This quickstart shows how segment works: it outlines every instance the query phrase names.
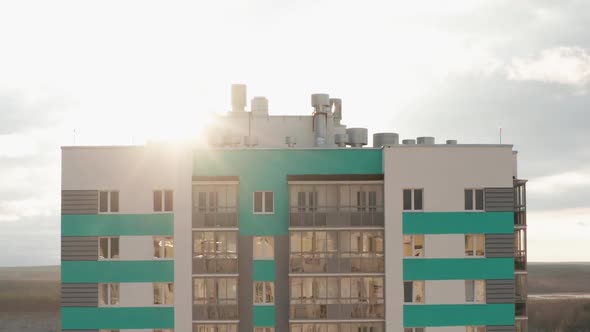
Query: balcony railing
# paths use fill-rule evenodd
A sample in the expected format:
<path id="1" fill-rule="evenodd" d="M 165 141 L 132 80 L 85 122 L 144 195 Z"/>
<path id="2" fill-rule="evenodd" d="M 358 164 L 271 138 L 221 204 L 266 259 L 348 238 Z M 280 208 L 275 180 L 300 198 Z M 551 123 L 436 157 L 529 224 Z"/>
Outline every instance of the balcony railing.
<path id="1" fill-rule="evenodd" d="M 225 274 L 223 273 L 233 274 L 238 273 L 238 258 L 215 258 L 193 257 L 192 272 L 194 274 L 199 274 L 214 273 Z"/>
<path id="2" fill-rule="evenodd" d="M 334 303 L 336 304 L 291 304 L 291 308 L 290 319 L 328 319 L 332 320 L 349 319 L 380 319 L 384 318 L 384 304 L 380 303 L 374 304 L 365 303 L 343 304 Z"/>
<path id="3" fill-rule="evenodd" d="M 193 304 L 193 320 L 236 320 L 239 318 L 238 305 L 236 304 Z"/>
<path id="4" fill-rule="evenodd" d="M 205 209 L 194 208 L 192 214 L 192 227 L 195 228 L 226 227 L 238 227 L 238 215 L 236 207 L 227 207 L 225 208 L 219 208 L 204 210 Z"/>
<path id="5" fill-rule="evenodd" d="M 322 207 L 312 208 L 290 207 L 290 227 L 348 227 L 353 226 L 380 227 L 384 227 L 384 216 L 383 207 L 372 206 L 360 207 L 355 206 L 351 207 Z"/>
<path id="6" fill-rule="evenodd" d="M 352 273 L 356 272 L 363 273 L 384 273 L 384 260 L 383 256 L 379 257 L 312 257 L 292 256 L 290 262 L 290 273 Z"/>
<path id="7" fill-rule="evenodd" d="M 515 251 L 515 270 L 518 271 L 526 271 L 527 269 L 527 265 L 526 250 L 519 250 Z"/>

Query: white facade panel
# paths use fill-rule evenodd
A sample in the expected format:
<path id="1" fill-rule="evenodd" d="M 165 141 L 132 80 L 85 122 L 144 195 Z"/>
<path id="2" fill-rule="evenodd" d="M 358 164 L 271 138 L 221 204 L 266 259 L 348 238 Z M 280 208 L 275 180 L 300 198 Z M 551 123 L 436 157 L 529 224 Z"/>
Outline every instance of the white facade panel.
<path id="1" fill-rule="evenodd" d="M 465 280 L 427 280 L 425 283 L 425 304 L 465 304 Z"/>
<path id="2" fill-rule="evenodd" d="M 153 283 L 120 283 L 120 307 L 145 307 L 154 306 L 153 301 Z"/>
<path id="3" fill-rule="evenodd" d="M 464 234 L 426 234 L 424 244 L 424 258 L 465 258 L 465 238 Z"/>
<path id="4" fill-rule="evenodd" d="M 154 259 L 153 254 L 154 253 L 152 236 L 122 236 L 119 238 L 120 252 L 120 260 L 150 260 Z"/>

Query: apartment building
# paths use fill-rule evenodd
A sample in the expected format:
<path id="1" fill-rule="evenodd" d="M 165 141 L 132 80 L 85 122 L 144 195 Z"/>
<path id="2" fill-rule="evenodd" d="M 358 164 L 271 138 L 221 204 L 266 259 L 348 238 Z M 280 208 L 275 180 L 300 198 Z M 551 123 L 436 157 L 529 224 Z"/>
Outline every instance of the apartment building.
<path id="1" fill-rule="evenodd" d="M 458 144 L 451 140 L 439 145 L 430 136 L 400 142 L 397 133 L 374 133 L 372 147 L 367 147 L 368 130 L 343 126 L 341 101 L 321 94 L 312 96 L 313 115 L 301 116 L 270 116 L 266 98 L 254 97 L 247 112 L 245 85 L 232 87 L 232 109 L 211 131 L 208 147 L 185 144 L 149 144 L 142 146 L 62 147 L 62 327 L 63 331 L 323 332 L 526 331 L 526 181 L 517 178 L 516 155 L 511 145 Z"/>

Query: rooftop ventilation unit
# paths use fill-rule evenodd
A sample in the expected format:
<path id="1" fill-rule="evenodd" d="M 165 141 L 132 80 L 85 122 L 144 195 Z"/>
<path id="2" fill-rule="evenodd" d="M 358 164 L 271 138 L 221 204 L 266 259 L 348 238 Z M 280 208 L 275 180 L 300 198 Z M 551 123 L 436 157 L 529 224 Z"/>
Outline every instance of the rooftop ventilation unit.
<path id="1" fill-rule="evenodd" d="M 353 147 L 361 147 L 368 144 L 368 130 L 365 128 L 349 128 L 346 130 L 348 138 L 347 144 Z"/>
<path id="2" fill-rule="evenodd" d="M 346 146 L 348 139 L 348 135 L 346 134 L 335 134 L 334 137 L 335 144 L 339 147 L 346 147 Z"/>
<path id="3" fill-rule="evenodd" d="M 402 144 L 407 145 L 414 145 L 416 144 L 416 140 L 414 139 L 404 139 L 403 141 L 402 139 Z"/>
<path id="4" fill-rule="evenodd" d="M 399 143 L 399 135 L 396 133 L 376 133 L 374 134 L 373 135 L 373 147 L 380 147 L 385 146 L 398 145 Z"/>
<path id="5" fill-rule="evenodd" d="M 455 145 L 457 144 L 457 140 L 446 140 L 446 144 L 449 145 Z"/>
<path id="6" fill-rule="evenodd" d="M 243 112 L 245 111 L 246 103 L 246 91 L 247 89 L 245 84 L 233 84 L 231 88 L 232 104 L 232 111 L 235 112 Z"/>
<path id="7" fill-rule="evenodd" d="M 421 145 L 434 145 L 435 143 L 435 138 L 433 137 L 417 137 L 417 143 Z"/>
<path id="8" fill-rule="evenodd" d="M 333 113 L 333 118 L 334 124 L 339 125 L 340 125 L 340 121 L 342 120 L 342 100 L 337 98 L 331 98 L 329 99 L 330 105 L 330 107 Z"/>
<path id="9" fill-rule="evenodd" d="M 330 110 L 330 100 L 328 94 L 311 94 L 311 104 L 314 108 L 313 119 L 313 129 L 315 133 L 315 146 L 318 147 L 326 145 L 327 127 L 327 117 Z"/>
<path id="10" fill-rule="evenodd" d="M 251 112 L 255 115 L 263 115 L 267 116 L 268 114 L 268 99 L 264 97 L 255 97 L 251 100 L 250 109 L 251 107 Z"/>

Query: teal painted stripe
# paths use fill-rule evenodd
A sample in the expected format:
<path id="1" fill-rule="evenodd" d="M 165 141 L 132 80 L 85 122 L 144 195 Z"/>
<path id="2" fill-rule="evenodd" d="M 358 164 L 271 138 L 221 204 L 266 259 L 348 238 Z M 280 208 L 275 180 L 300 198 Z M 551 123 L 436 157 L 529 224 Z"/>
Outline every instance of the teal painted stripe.
<path id="1" fill-rule="evenodd" d="M 435 212 L 413 213 L 403 213 L 403 234 L 509 234 L 514 233 L 514 213 L 510 212 Z"/>
<path id="2" fill-rule="evenodd" d="M 173 236 L 174 214 L 100 214 L 96 215 L 62 215 L 61 220 L 61 236 L 121 236 L 134 235 L 138 236 L 159 235 Z"/>
<path id="3" fill-rule="evenodd" d="M 61 307 L 61 324 L 62 329 L 170 329 L 174 328 L 174 307 L 107 307 L 100 308 L 94 307 Z"/>
<path id="4" fill-rule="evenodd" d="M 511 258 L 454 258 L 428 259 L 403 259 L 403 272 L 404 280 L 442 280 L 497 279 L 514 279 L 514 260 Z"/>
<path id="5" fill-rule="evenodd" d="M 92 283 L 121 282 L 174 282 L 174 262 L 170 260 L 136 261 L 122 261 L 114 260 L 112 261 L 62 261 L 61 266 L 61 278 L 63 283 Z"/>
<path id="6" fill-rule="evenodd" d="M 514 325 L 515 321 L 515 311 L 514 304 L 459 304 L 455 305 L 404 305 L 404 327 L 420 327 L 443 326 L 497 325 Z"/>
<path id="7" fill-rule="evenodd" d="M 263 305 L 265 306 L 257 305 L 253 305 L 253 323 L 254 327 L 275 327 L 275 305 Z"/>
<path id="8" fill-rule="evenodd" d="M 275 260 L 253 260 L 253 281 L 275 281 Z"/>

